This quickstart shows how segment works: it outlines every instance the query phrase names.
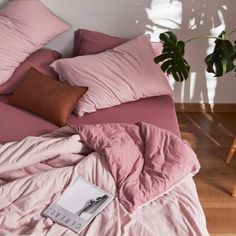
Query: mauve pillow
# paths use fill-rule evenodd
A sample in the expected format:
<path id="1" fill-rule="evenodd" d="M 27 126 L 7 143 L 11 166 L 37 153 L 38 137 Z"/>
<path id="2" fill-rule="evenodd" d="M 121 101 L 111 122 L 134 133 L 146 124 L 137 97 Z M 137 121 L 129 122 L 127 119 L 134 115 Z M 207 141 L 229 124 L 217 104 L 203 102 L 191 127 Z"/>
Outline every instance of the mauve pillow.
<path id="1" fill-rule="evenodd" d="M 0 85 L 7 81 L 21 62 L 22 62 L 32 53 L 44 45 L 49 41 L 68 29 L 69 29 L 69 25 L 64 22 L 55 16 L 38 0 L 11 0 L 5 7 L 0 10 L 0 30 L 1 34 L 0 41 Z"/>
<path id="2" fill-rule="evenodd" d="M 120 38 L 106 34 L 100 32 L 83 29 L 78 29 L 74 34 L 74 45 L 73 56 L 76 57 L 74 56 L 90 55 L 100 53 L 113 48 L 122 44 L 128 41 L 127 39 Z M 151 42 L 152 47 L 155 54 L 155 56 L 160 55 L 162 51 L 162 43 L 158 42 Z"/>
<path id="3" fill-rule="evenodd" d="M 115 48 L 99 54 L 82 56 L 66 59 L 60 59 L 56 61 L 51 65 L 58 74 L 60 79 L 74 85 L 85 86 L 90 87 L 88 91 L 79 102 L 76 108 L 76 112 L 80 117 L 85 113 L 93 112 L 99 109 L 113 106 L 147 97 L 162 95 L 172 95 L 172 91 L 165 76 L 158 65 L 153 62 L 154 54 L 150 41 L 143 35 L 135 39 L 127 42 Z"/>
<path id="4" fill-rule="evenodd" d="M 45 49 L 40 49 L 35 52 L 28 57 L 26 59 L 15 71 L 9 80 L 8 80 L 2 85 L 0 85 L 0 95 L 13 93 L 17 87 L 18 87 L 25 77 L 28 71 L 31 67 L 35 68 L 43 74 L 53 77 L 57 78 L 57 75 L 53 69 L 48 66 L 56 60 L 61 58 L 61 54 L 58 52 L 54 50 L 43 48 Z"/>
<path id="5" fill-rule="evenodd" d="M 80 29 L 74 32 L 74 45 L 73 56 L 89 55 L 94 54 L 100 53 L 108 49 L 111 49 L 128 41 L 127 39 L 120 38 L 112 36 L 99 32 L 84 29 Z"/>
<path id="6" fill-rule="evenodd" d="M 59 126 L 64 126 L 67 122 L 68 117 L 74 108 L 80 97 L 87 91 L 87 87 L 76 86 L 72 86 L 57 80 L 52 79 L 49 77 L 42 74 L 32 67 L 28 72 L 24 80 L 21 84 L 9 99 L 9 103 L 20 108 L 33 112 L 54 123 Z"/>

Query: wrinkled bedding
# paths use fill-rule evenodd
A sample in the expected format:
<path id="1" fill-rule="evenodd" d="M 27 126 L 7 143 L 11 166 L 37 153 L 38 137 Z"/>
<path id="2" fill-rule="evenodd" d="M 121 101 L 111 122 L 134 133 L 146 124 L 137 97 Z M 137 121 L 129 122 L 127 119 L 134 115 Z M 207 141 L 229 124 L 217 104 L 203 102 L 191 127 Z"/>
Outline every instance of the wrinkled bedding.
<path id="1" fill-rule="evenodd" d="M 0 235 L 75 235 L 72 231 L 42 217 L 41 212 L 53 201 L 62 194 L 65 189 L 71 185 L 79 174 L 106 191 L 116 196 L 115 200 L 98 215 L 83 232 L 82 235 L 117 236 L 122 235 L 161 236 L 208 235 L 204 215 L 198 199 L 192 176 L 200 169 L 196 156 L 188 145 L 170 132 L 145 123 L 139 123 L 135 125 L 122 124 L 84 125 L 77 127 L 68 127 L 57 130 L 50 134 L 39 137 L 27 137 L 21 141 L 6 143 L 0 147 Z"/>

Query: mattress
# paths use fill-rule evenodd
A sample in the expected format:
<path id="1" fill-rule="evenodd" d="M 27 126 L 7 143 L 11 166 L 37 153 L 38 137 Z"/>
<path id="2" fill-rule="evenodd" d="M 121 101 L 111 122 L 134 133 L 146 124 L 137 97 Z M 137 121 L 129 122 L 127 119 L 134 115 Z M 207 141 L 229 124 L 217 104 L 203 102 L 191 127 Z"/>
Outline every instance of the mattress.
<path id="1" fill-rule="evenodd" d="M 144 99 L 119 105 L 114 107 L 100 110 L 91 114 L 87 114 L 80 118 L 74 115 L 69 116 L 68 124 L 75 125 L 83 124 L 106 123 L 135 123 L 141 121 L 147 122 L 168 130 L 180 137 L 180 133 L 178 125 L 173 101 L 170 96 L 159 96 Z M 42 118 L 34 114 L 7 104 L 7 96 L 0 96 L 0 143 L 7 143 L 5 142 L 20 140 L 28 136 L 38 136 L 53 131 L 59 127 Z"/>

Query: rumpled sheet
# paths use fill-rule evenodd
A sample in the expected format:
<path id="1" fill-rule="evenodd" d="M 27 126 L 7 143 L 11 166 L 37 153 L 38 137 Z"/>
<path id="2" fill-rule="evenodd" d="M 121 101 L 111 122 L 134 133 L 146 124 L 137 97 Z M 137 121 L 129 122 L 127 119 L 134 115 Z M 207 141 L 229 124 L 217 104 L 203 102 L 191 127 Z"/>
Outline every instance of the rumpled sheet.
<path id="1" fill-rule="evenodd" d="M 199 167 L 196 157 L 187 144 L 169 132 L 144 123 L 135 125 L 119 124 L 95 125 L 86 125 L 78 127 L 67 127 L 56 131 L 51 134 L 40 137 L 29 137 L 19 142 L 8 143 L 0 147 L 0 235 L 75 235 L 72 231 L 42 217 L 41 213 L 49 204 L 60 196 L 66 188 L 70 186 L 79 174 L 92 183 L 116 196 L 115 200 L 98 215 L 83 232 L 82 235 L 102 235 L 113 236 L 125 235 L 129 236 L 136 235 L 147 236 L 182 235 L 208 235 L 205 220 L 191 176 L 198 171 Z"/>

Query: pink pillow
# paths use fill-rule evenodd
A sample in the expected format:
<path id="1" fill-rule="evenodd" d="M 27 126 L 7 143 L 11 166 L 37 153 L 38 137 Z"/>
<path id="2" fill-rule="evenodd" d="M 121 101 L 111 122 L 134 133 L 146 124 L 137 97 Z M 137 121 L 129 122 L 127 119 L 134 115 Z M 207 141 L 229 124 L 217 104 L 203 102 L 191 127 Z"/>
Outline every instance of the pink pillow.
<path id="1" fill-rule="evenodd" d="M 79 102 L 76 108 L 76 112 L 80 117 L 85 113 L 90 113 L 102 108 L 106 108 L 142 98 L 160 95 L 172 95 L 172 91 L 164 75 L 159 66 L 153 62 L 154 54 L 150 41 L 143 35 L 137 38 L 108 51 L 99 54 L 82 56 L 66 59 L 61 59 L 56 61 L 51 65 L 59 75 L 60 79 L 69 83 L 72 85 L 87 86 L 89 90 Z"/>
<path id="2" fill-rule="evenodd" d="M 21 62 L 22 62 L 32 53 L 43 46 L 49 41 L 69 28 L 68 24 L 67 24 L 55 16 L 38 0 L 11 0 L 0 12 L 0 30 L 1 34 L 0 41 L 0 85 L 7 81 Z"/>
<path id="3" fill-rule="evenodd" d="M 61 54 L 54 50 L 48 49 L 39 49 L 28 57 L 26 59 L 15 71 L 9 80 L 8 80 L 2 85 L 0 85 L 0 95 L 3 94 L 9 94 L 14 92 L 19 85 L 24 79 L 28 71 L 31 67 L 33 67 L 39 71 L 43 74 L 44 74 L 51 77 L 57 77 L 57 75 L 52 68 L 48 66 L 56 60 L 61 58 Z"/>
<path id="4" fill-rule="evenodd" d="M 124 39 L 112 36 L 102 33 L 94 31 L 84 29 L 80 29 L 76 31 L 75 30 L 74 43 L 74 44 L 73 56 L 88 55 L 100 53 L 108 49 L 111 49 L 128 41 L 127 39 Z"/>

